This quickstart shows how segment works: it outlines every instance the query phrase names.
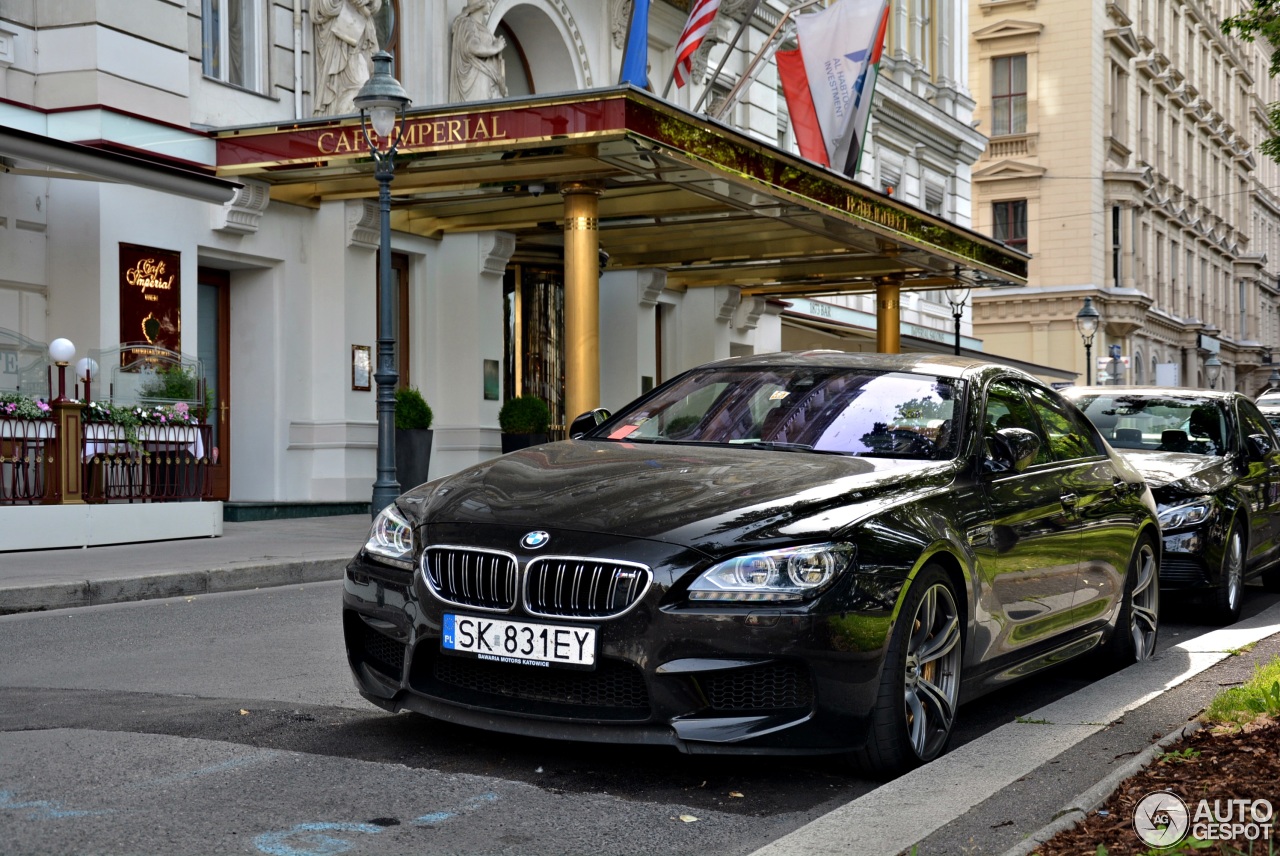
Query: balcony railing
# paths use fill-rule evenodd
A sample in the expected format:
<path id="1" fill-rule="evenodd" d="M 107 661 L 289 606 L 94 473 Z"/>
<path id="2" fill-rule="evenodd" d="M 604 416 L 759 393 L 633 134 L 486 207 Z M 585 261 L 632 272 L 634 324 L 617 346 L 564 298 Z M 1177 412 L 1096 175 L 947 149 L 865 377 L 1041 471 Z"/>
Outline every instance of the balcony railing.
<path id="1" fill-rule="evenodd" d="M 55 475 L 65 455 L 74 456 L 80 468 L 81 499 L 86 502 L 160 502 L 200 500 L 210 498 L 213 486 L 209 477 L 212 426 L 199 424 L 146 425 L 137 427 L 131 438 L 120 425 L 101 423 L 82 424 L 75 437 L 59 437 L 56 419 L 0 418 L 0 505 L 53 504 L 62 500 Z"/>
<path id="2" fill-rule="evenodd" d="M 137 429 L 137 437 L 131 441 L 119 426 L 99 423 L 84 425 L 81 461 L 85 500 L 89 502 L 119 501 L 138 502 L 155 502 L 204 499 L 210 495 L 212 486 L 208 473 L 212 426 L 191 424 L 144 426 Z"/>
<path id="3" fill-rule="evenodd" d="M 31 505 L 46 502 L 51 492 L 51 480 L 58 443 L 56 422 L 48 419 L 0 418 L 0 505 Z"/>

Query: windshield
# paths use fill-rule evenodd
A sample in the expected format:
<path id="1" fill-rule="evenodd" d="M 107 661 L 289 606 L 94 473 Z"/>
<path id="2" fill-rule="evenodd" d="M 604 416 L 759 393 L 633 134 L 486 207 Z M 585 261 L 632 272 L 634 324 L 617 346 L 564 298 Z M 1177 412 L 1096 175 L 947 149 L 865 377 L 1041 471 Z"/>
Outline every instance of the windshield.
<path id="1" fill-rule="evenodd" d="M 596 436 L 614 440 L 745 445 L 865 456 L 936 460 L 954 457 L 957 444 L 952 426 L 962 382 L 926 375 L 874 372 L 863 370 L 781 366 L 765 368 L 711 368 L 695 371 L 640 404 L 615 416 Z"/>
<path id="2" fill-rule="evenodd" d="M 1224 400 L 1190 396 L 1175 397 L 1157 394 L 1146 395 L 1128 394 L 1111 395 L 1099 394 L 1074 398 L 1075 402 L 1115 448 L 1157 451 L 1168 451 L 1218 456 L 1226 454 L 1228 434 Z"/>

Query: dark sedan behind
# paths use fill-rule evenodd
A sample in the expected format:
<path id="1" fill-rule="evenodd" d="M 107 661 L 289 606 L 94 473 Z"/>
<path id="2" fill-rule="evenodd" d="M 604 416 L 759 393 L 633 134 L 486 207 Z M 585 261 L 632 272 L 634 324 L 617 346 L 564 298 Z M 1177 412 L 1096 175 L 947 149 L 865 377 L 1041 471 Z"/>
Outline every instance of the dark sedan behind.
<path id="1" fill-rule="evenodd" d="M 1245 581 L 1258 576 L 1269 590 L 1280 590 L 1280 448 L 1272 428 L 1253 401 L 1238 392 L 1149 387 L 1077 387 L 1066 391 L 1116 449 L 1125 455 L 1150 483 L 1159 508 L 1164 537 L 1164 561 L 1161 568 L 1161 586 L 1167 590 L 1196 591 L 1203 596 L 1210 620 L 1228 625 L 1240 618 Z"/>

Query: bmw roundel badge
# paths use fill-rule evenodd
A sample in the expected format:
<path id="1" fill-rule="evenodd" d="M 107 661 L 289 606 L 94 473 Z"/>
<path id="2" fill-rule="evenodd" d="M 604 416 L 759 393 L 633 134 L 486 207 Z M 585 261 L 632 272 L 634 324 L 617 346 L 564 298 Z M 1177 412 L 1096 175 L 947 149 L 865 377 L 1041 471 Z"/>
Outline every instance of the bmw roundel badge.
<path id="1" fill-rule="evenodd" d="M 530 532 L 523 536 L 520 542 L 523 547 L 531 550 L 538 549 L 546 545 L 550 541 L 550 536 L 548 532 L 540 530 Z"/>

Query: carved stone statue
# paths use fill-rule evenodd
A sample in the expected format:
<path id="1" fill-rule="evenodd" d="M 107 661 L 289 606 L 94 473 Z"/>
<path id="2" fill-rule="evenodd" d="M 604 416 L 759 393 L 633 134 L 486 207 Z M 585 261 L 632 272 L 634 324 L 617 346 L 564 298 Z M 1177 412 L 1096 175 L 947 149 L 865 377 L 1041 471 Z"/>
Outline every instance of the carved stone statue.
<path id="1" fill-rule="evenodd" d="M 311 0 L 311 15 L 315 41 L 316 71 L 313 115 L 342 115 L 357 112 L 352 99 L 371 75 L 371 56 L 378 48 L 378 42 L 375 17 L 381 8 L 383 0 Z"/>
<path id="2" fill-rule="evenodd" d="M 610 7 L 610 26 L 613 44 L 615 48 L 621 49 L 625 48 L 628 28 L 632 10 L 633 0 L 611 0 Z"/>
<path id="3" fill-rule="evenodd" d="M 495 0 L 470 0 L 452 24 L 450 100 L 455 102 L 496 99 L 507 96 L 505 68 L 502 52 L 506 46 L 505 38 L 490 34 L 488 23 Z"/>

